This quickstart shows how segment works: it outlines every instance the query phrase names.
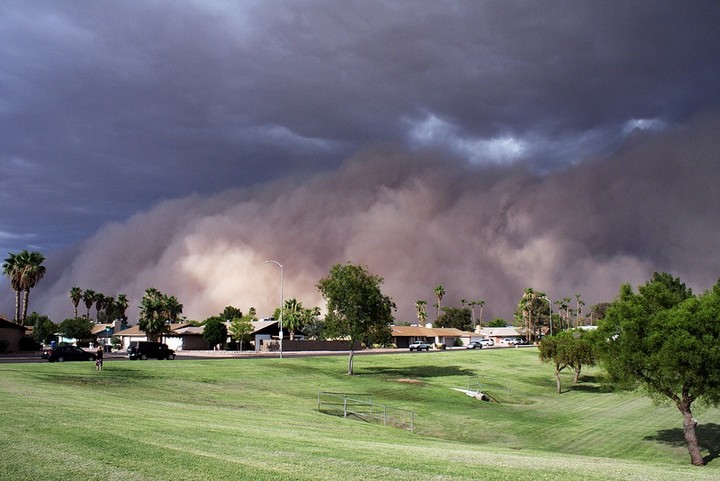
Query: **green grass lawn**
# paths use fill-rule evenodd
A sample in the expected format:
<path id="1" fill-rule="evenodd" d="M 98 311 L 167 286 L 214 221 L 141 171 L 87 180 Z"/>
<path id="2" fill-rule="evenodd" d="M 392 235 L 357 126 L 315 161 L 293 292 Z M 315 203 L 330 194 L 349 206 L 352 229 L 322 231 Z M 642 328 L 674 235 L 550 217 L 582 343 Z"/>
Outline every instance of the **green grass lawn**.
<path id="1" fill-rule="evenodd" d="M 572 387 L 570 374 L 564 377 L 566 392 L 557 396 L 551 366 L 539 363 L 536 349 L 498 349 L 494 350 L 356 356 L 356 376 L 346 376 L 346 357 L 180 361 L 106 361 L 103 372 L 95 372 L 93 363 L 56 363 L 0 364 L 0 392 L 2 428 L 0 435 L 0 479 L 5 480 L 309 480 L 635 480 L 720 479 L 720 409 L 698 407 L 699 434 L 709 466 L 692 468 L 683 441 L 681 416 L 673 406 L 657 406 L 637 393 L 606 393 L 598 381 L 601 371 L 588 369 L 581 384 Z M 375 402 L 415 411 L 415 432 L 317 412 L 317 391 L 371 393 Z M 452 389 L 478 385 L 499 402 L 482 402 Z"/>

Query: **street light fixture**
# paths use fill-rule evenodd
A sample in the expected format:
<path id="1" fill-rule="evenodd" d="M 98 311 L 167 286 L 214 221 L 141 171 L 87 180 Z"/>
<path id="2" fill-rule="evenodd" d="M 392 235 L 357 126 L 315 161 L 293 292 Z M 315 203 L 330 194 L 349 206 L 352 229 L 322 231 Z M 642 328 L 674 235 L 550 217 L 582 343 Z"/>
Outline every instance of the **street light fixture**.
<path id="1" fill-rule="evenodd" d="M 283 356 L 283 324 L 284 290 L 284 266 L 278 262 L 274 260 L 268 260 L 264 263 L 272 263 L 276 265 L 280 268 L 281 278 L 281 286 L 280 293 L 281 301 L 280 305 L 279 328 L 279 335 L 280 357 L 281 359 Z"/>

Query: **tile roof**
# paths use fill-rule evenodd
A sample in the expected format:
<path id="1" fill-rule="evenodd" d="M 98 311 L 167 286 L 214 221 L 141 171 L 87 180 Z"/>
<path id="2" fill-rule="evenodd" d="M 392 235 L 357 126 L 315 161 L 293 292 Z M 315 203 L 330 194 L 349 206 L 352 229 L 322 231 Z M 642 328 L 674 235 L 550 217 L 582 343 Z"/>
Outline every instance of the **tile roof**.
<path id="1" fill-rule="evenodd" d="M 470 336 L 472 333 L 453 328 L 432 328 L 416 326 L 392 326 L 392 337 L 457 337 Z"/>

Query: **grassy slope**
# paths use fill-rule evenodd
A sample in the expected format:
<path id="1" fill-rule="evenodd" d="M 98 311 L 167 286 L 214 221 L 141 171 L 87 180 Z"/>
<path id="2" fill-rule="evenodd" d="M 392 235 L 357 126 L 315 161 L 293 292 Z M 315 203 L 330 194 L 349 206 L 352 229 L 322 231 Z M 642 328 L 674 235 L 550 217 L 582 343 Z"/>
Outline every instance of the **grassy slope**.
<path id="1" fill-rule="evenodd" d="M 0 479 L 37 481 L 67 478 L 82 480 L 204 480 L 245 479 L 251 480 L 422 479 L 550 480 L 633 479 L 719 479 L 720 459 L 714 459 L 704 468 L 691 468 L 682 440 L 681 419 L 674 407 L 658 407 L 639 395 L 606 393 L 591 381 L 556 396 L 551 367 L 539 363 L 535 349 L 494 350 L 366 356 L 356 358 L 356 377 L 344 376 L 346 357 L 186 361 L 106 362 L 106 370 L 97 374 L 90 363 L 42 364 L 0 364 L 0 393 L 3 427 L 0 437 Z M 319 391 L 372 393 L 376 402 L 416 410 L 417 433 L 326 415 L 315 411 Z M 707 408 L 696 415 L 707 428 L 704 441 L 718 454 L 720 410 Z M 465 387 L 476 382 L 501 403 L 482 403 L 451 388 Z M 589 370 L 590 381 L 597 372 Z"/>

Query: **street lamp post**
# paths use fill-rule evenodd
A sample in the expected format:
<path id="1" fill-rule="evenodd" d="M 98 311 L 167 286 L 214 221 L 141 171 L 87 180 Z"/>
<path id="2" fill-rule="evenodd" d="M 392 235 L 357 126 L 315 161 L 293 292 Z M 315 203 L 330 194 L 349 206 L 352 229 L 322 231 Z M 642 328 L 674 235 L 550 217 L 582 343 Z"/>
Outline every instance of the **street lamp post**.
<path id="1" fill-rule="evenodd" d="M 283 356 L 283 322 L 284 288 L 284 266 L 278 262 L 274 260 L 268 260 L 264 263 L 271 263 L 275 264 L 280 268 L 281 278 L 281 286 L 280 293 L 281 301 L 280 305 L 279 328 L 279 338 L 280 354 L 280 358 L 284 357 Z"/>

